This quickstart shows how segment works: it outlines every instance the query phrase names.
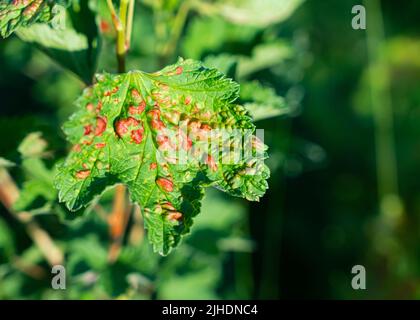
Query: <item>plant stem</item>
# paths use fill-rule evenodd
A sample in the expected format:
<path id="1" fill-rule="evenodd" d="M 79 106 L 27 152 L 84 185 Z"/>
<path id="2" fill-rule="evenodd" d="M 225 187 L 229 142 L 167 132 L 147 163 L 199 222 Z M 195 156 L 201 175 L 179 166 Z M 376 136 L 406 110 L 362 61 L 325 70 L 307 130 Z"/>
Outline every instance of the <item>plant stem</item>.
<path id="1" fill-rule="evenodd" d="M 383 49 L 384 37 L 384 31 L 383 20 L 381 12 L 380 3 L 376 0 L 365 1 L 366 11 L 371 14 L 368 16 L 367 39 L 367 43 L 369 63 L 369 77 L 371 93 L 371 102 L 375 126 L 376 161 L 377 165 L 378 196 L 380 210 L 383 218 L 394 225 L 401 219 L 403 212 L 403 205 L 399 195 L 398 184 L 398 178 L 396 154 L 394 136 L 393 112 L 390 91 L 390 78 L 388 62 Z"/>
<path id="2" fill-rule="evenodd" d="M 180 7 L 175 18 L 170 39 L 169 40 L 164 47 L 162 51 L 162 55 L 166 58 L 172 55 L 176 49 L 179 38 L 181 34 L 187 18 L 191 5 L 190 0 L 186 0 L 182 2 Z"/>
<path id="3" fill-rule="evenodd" d="M 135 4 L 135 0 L 130 0 L 129 4 L 128 13 L 127 23 L 126 30 L 126 38 L 127 50 L 129 50 L 131 45 L 131 37 L 133 24 L 134 10 Z"/>

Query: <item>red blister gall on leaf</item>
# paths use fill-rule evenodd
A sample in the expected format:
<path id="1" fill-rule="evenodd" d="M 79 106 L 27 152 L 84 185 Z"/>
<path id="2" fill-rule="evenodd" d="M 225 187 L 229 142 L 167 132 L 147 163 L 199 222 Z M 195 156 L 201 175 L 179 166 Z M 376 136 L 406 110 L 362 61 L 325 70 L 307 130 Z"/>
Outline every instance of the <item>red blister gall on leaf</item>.
<path id="1" fill-rule="evenodd" d="M 144 129 L 138 129 L 136 130 L 132 130 L 131 134 L 131 138 L 134 143 L 139 144 L 142 142 L 143 138 Z"/>
<path id="2" fill-rule="evenodd" d="M 81 151 L 81 147 L 80 144 L 75 144 L 72 149 L 72 151 L 76 152 L 77 153 Z"/>
<path id="3" fill-rule="evenodd" d="M 172 211 L 176 211 L 176 210 L 172 203 L 168 201 L 164 202 L 161 204 L 162 208 L 168 210 Z"/>
<path id="4" fill-rule="evenodd" d="M 177 212 L 172 212 L 168 214 L 167 218 L 171 221 L 179 221 L 181 220 L 183 215 L 181 214 L 183 213 Z"/>
<path id="5" fill-rule="evenodd" d="M 106 129 L 107 124 L 107 120 L 106 117 L 97 117 L 95 132 L 95 136 L 101 136 L 102 134 Z"/>
<path id="6" fill-rule="evenodd" d="M 164 191 L 168 192 L 172 192 L 174 187 L 173 182 L 171 180 L 164 178 L 158 178 L 156 181 L 156 182 Z"/>
<path id="7" fill-rule="evenodd" d="M 100 30 L 101 32 L 107 34 L 105 33 L 110 33 L 112 29 L 111 29 L 110 25 L 106 20 L 102 19 L 101 18 L 100 25 Z"/>
<path id="8" fill-rule="evenodd" d="M 96 112 L 99 113 L 101 111 L 102 107 L 102 103 L 103 102 L 99 101 L 96 108 Z"/>
<path id="9" fill-rule="evenodd" d="M 213 172 L 214 170 L 214 172 L 218 170 L 218 167 L 216 163 L 214 158 L 210 155 L 207 155 L 206 159 L 206 163 Z"/>
<path id="10" fill-rule="evenodd" d="M 132 98 L 136 101 L 134 102 L 139 103 L 142 98 L 142 97 L 138 90 L 134 89 L 131 92 Z"/>
<path id="11" fill-rule="evenodd" d="M 84 128 L 84 135 L 90 135 L 88 134 L 92 133 L 92 125 L 86 125 Z"/>
<path id="12" fill-rule="evenodd" d="M 91 112 L 95 110 L 95 108 L 93 104 L 92 103 L 88 103 L 86 106 L 86 109 Z"/>
<path id="13" fill-rule="evenodd" d="M 129 109 L 129 114 L 132 115 L 141 114 L 144 110 L 146 106 L 146 104 L 143 100 L 138 106 L 130 106 Z"/>
<path id="14" fill-rule="evenodd" d="M 121 137 L 127 133 L 128 133 L 130 127 L 134 127 L 139 125 L 140 123 L 141 122 L 132 117 L 129 117 L 125 119 L 121 119 L 117 121 L 115 126 L 115 130 L 118 136 Z"/>
<path id="15" fill-rule="evenodd" d="M 106 145 L 106 143 L 99 143 L 95 144 L 95 146 L 96 149 L 101 149 L 105 147 Z"/>
<path id="16" fill-rule="evenodd" d="M 179 67 L 177 67 L 175 72 L 177 75 L 181 75 L 183 71 L 183 69 L 180 65 Z"/>
<path id="17" fill-rule="evenodd" d="M 75 176 L 77 177 L 75 178 L 81 179 L 85 179 L 90 175 L 91 171 L 89 170 L 83 170 L 76 172 Z"/>

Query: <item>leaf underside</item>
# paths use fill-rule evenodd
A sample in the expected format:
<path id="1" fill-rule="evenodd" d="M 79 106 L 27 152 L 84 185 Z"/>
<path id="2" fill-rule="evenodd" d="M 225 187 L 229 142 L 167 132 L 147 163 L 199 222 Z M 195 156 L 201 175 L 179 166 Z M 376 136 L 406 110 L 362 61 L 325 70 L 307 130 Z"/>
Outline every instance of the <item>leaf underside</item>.
<path id="1" fill-rule="evenodd" d="M 256 201 L 266 192 L 269 169 L 264 163 L 266 156 L 266 146 L 253 135 L 255 128 L 244 107 L 234 104 L 240 87 L 215 69 L 205 68 L 200 62 L 180 59 L 177 63 L 152 74 L 136 71 L 118 75 L 102 74 L 97 76 L 97 84 L 86 89 L 77 102 L 78 110 L 63 127 L 68 139 L 74 146 L 65 161 L 59 165 L 55 185 L 59 192 L 59 200 L 65 203 L 70 210 L 77 210 L 87 205 L 108 187 L 120 182 L 127 186 L 132 200 L 141 206 L 149 238 L 155 251 L 165 256 L 179 243 L 181 236 L 189 232 L 193 217 L 198 214 L 205 187 L 213 186 L 232 195 Z M 254 152 L 235 161 L 222 161 L 225 155 L 221 152 L 212 157 L 207 149 L 203 147 L 209 136 L 216 129 L 231 132 L 235 129 L 250 135 L 251 144 L 238 146 L 241 152 L 246 148 Z M 224 150 L 232 145 L 232 136 L 217 142 L 218 150 Z M 185 161 L 180 161 L 180 154 L 186 155 Z M 176 154 L 169 152 L 176 150 Z"/>

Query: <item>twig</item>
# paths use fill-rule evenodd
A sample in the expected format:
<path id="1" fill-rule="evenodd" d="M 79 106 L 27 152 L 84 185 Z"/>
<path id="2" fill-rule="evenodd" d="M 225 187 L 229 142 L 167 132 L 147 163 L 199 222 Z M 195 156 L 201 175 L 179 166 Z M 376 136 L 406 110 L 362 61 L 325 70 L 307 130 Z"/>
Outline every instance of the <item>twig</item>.
<path id="1" fill-rule="evenodd" d="M 116 261 L 118 257 L 120 252 L 123 239 L 130 214 L 130 208 L 126 195 L 126 187 L 123 185 L 117 185 L 115 191 L 113 210 L 108 219 L 109 229 L 112 243 L 109 249 L 108 255 L 108 259 L 111 263 Z"/>

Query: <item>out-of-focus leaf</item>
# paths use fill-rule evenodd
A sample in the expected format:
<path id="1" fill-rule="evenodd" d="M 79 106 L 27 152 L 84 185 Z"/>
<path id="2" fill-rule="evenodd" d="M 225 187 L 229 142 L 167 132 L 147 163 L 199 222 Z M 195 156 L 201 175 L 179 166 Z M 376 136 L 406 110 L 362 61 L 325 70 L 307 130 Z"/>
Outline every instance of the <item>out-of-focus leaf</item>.
<path id="1" fill-rule="evenodd" d="M 286 104 L 285 99 L 282 97 L 277 95 L 273 88 L 263 86 L 259 82 L 253 81 L 255 82 L 246 82 L 241 85 L 240 98 L 243 101 L 244 105 L 250 113 L 254 120 L 256 121 L 273 117 L 286 114 L 291 111 Z"/>
<path id="2" fill-rule="evenodd" d="M 275 66 L 281 63 L 286 59 L 292 57 L 293 53 L 293 49 L 287 42 L 281 41 L 274 41 L 276 42 L 263 43 L 255 47 L 252 53 L 252 57 L 241 57 L 238 64 L 237 73 L 238 78 L 243 78 L 255 72 L 268 68 Z"/>
<path id="3" fill-rule="evenodd" d="M 41 157 L 45 151 L 45 150 L 47 146 L 47 142 L 41 137 L 43 135 L 39 132 L 34 132 L 27 135 L 18 147 L 19 152 L 24 158 L 29 157 Z"/>
<path id="4" fill-rule="evenodd" d="M 264 28 L 272 24 L 280 22 L 288 18 L 304 0 L 218 0 L 215 5 L 219 14 L 229 21 L 236 24 L 256 26 Z"/>
<path id="5" fill-rule="evenodd" d="M 229 23 L 220 18 L 212 17 L 205 17 L 207 18 L 197 19 L 192 21 L 191 25 L 188 29 L 182 44 L 183 54 L 186 56 L 196 59 L 200 59 L 208 54 L 215 53 L 222 49 L 226 51 L 230 49 L 234 50 L 241 46 L 240 44 L 252 42 L 259 30 L 254 27 L 244 26 L 240 26 Z"/>
<path id="6" fill-rule="evenodd" d="M 11 258 L 15 250 L 13 238 L 13 235 L 9 227 L 6 222 L 2 219 L 0 219 L 0 258 L 2 257 L 6 257 L 7 259 Z M 0 278 L 1 280 L 1 275 Z"/>
<path id="7" fill-rule="evenodd" d="M 219 280 L 220 272 L 217 265 L 210 265 L 206 268 L 202 268 L 199 270 L 182 275 L 174 275 L 160 282 L 158 287 L 159 299 L 217 299 L 216 291 L 217 281 Z"/>
<path id="8" fill-rule="evenodd" d="M 59 14 L 62 15 L 60 19 L 61 23 L 57 25 L 43 24 L 37 23 L 25 28 L 20 28 L 17 32 L 18 36 L 24 41 L 35 44 L 41 50 L 65 68 L 71 71 L 80 77 L 84 82 L 88 84 L 92 83 L 93 75 L 96 70 L 100 44 L 97 27 L 95 21 L 94 15 L 89 8 L 87 1 L 82 1 L 78 7 L 75 3 L 66 10 L 61 10 Z"/>
<path id="9" fill-rule="evenodd" d="M 57 6 L 57 2 L 59 3 L 63 1 L 32 0 L 0 0 L 0 36 L 4 38 L 9 36 L 14 31 L 21 27 L 25 27 L 37 22 L 47 22 L 51 20 L 54 15 L 58 10 Z"/>
<path id="10" fill-rule="evenodd" d="M 40 132 L 35 132 L 27 135 L 18 147 L 18 149 L 23 159 L 21 166 L 26 178 L 24 182 L 18 199 L 13 205 L 13 209 L 17 211 L 23 211 L 23 210 L 31 212 L 48 210 L 51 206 L 56 197 L 57 192 L 53 186 L 53 178 L 54 174 L 52 170 L 48 169 L 41 157 L 44 155 L 47 147 L 47 143 L 42 137 Z"/>

